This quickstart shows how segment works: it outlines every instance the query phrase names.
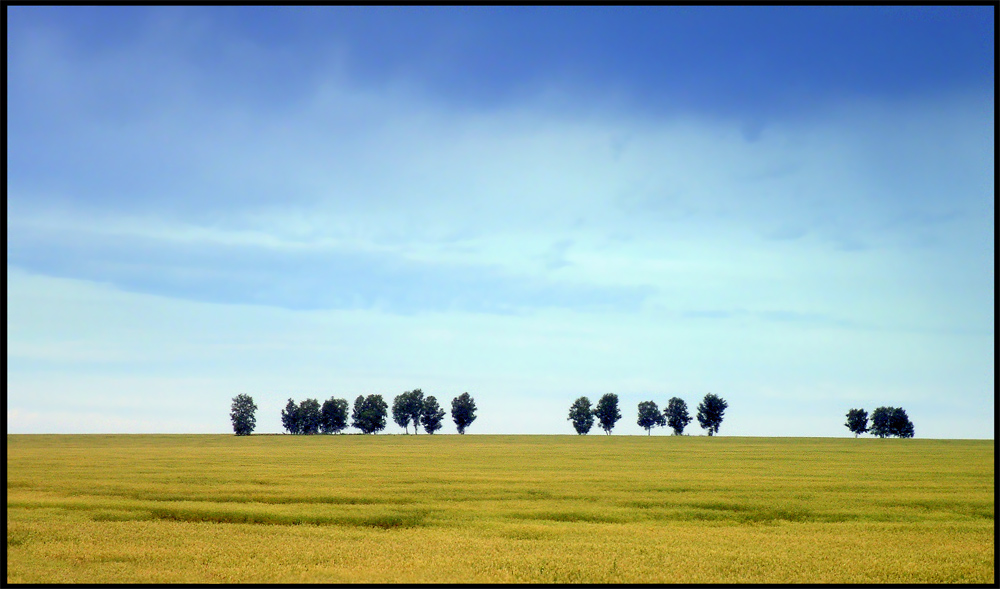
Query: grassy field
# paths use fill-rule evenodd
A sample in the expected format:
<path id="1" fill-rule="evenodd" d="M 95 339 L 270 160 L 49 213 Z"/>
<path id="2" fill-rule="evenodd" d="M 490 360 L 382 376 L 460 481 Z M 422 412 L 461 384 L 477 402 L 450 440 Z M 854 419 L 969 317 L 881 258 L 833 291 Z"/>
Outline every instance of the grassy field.
<path id="1" fill-rule="evenodd" d="M 7 435 L 7 581 L 17 583 L 62 582 L 685 582 L 994 583 L 994 441 L 948 440 L 603 436 L 397 436 Z"/>

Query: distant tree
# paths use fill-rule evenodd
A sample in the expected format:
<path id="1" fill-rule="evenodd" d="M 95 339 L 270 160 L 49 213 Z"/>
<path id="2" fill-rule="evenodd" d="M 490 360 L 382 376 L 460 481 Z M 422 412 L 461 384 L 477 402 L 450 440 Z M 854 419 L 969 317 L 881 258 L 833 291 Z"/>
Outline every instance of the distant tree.
<path id="1" fill-rule="evenodd" d="M 603 430 L 609 435 L 616 423 L 621 417 L 618 405 L 618 395 L 611 393 L 607 393 L 601 397 L 597 404 L 594 414 Z"/>
<path id="2" fill-rule="evenodd" d="M 319 433 L 319 429 L 322 422 L 321 406 L 317 399 L 305 399 L 299 404 L 298 411 L 298 418 L 300 433 L 309 435 Z"/>
<path id="3" fill-rule="evenodd" d="M 351 419 L 352 417 L 352 426 L 363 431 L 363 433 L 369 433 L 361 426 L 364 422 L 365 398 L 363 395 L 359 395 L 354 401 Z"/>
<path id="4" fill-rule="evenodd" d="M 472 397 L 466 392 L 452 400 L 452 416 L 458 430 L 459 434 L 464 434 L 466 429 L 476 418 L 475 412 L 477 408 Z"/>
<path id="5" fill-rule="evenodd" d="M 361 431 L 365 434 L 372 434 L 384 429 L 386 425 L 386 420 L 388 413 L 388 406 L 381 395 L 373 394 L 366 397 L 360 395 L 356 398 L 352 414 L 353 426 Z"/>
<path id="6" fill-rule="evenodd" d="M 395 398 L 392 411 L 394 421 L 406 430 L 408 424 L 412 422 L 415 430 L 415 434 L 418 432 L 423 404 L 423 393 L 421 389 L 415 389 L 412 391 L 408 391 L 401 394 Z"/>
<path id="7" fill-rule="evenodd" d="M 232 399 L 231 414 L 231 419 L 234 431 L 237 436 L 250 435 L 255 428 L 255 412 L 258 408 L 250 396 L 245 394 L 240 394 Z"/>
<path id="8" fill-rule="evenodd" d="M 301 433 L 301 427 L 299 421 L 298 406 L 293 399 L 289 398 L 285 408 L 281 414 L 282 423 L 284 428 L 291 434 L 297 434 Z"/>
<path id="9" fill-rule="evenodd" d="M 392 409 L 392 415 L 393 419 L 399 426 L 404 428 L 404 432 L 408 434 L 408 426 L 410 419 L 410 417 L 405 408 L 407 403 L 407 397 L 409 396 L 409 392 L 404 392 L 394 398 Z"/>
<path id="10" fill-rule="evenodd" d="M 719 396 L 709 393 L 704 398 L 698 407 L 697 418 L 701 427 L 707 430 L 708 435 L 712 436 L 717 433 L 722 422 L 724 413 L 728 405 L 726 401 Z"/>
<path id="11" fill-rule="evenodd" d="M 424 399 L 421 411 L 421 421 L 427 434 L 432 434 L 436 431 L 442 428 L 442 422 L 446 412 L 439 406 L 437 399 L 433 396 L 428 396 Z"/>
<path id="12" fill-rule="evenodd" d="M 889 425 L 891 433 L 901 438 L 910 438 L 914 437 L 914 428 L 913 424 L 909 419 L 904 409 L 900 408 L 894 408 L 890 416 Z"/>
<path id="13" fill-rule="evenodd" d="M 320 428 L 324 434 L 339 433 L 348 427 L 348 402 L 344 399 L 332 397 L 324 402 L 321 409 L 321 419 Z"/>
<path id="14" fill-rule="evenodd" d="M 890 423 L 893 408 L 889 407 L 878 407 L 871 413 L 871 426 L 869 430 L 871 434 L 880 438 L 889 437 L 892 433 Z"/>
<path id="15" fill-rule="evenodd" d="M 857 436 L 868 431 L 868 413 L 863 409 L 850 409 L 846 416 L 848 421 L 844 425 Z"/>
<path id="16" fill-rule="evenodd" d="M 572 421 L 573 427 L 579 435 L 584 435 L 588 433 L 594 424 L 594 413 L 589 399 L 585 396 L 579 398 L 571 405 L 568 420 Z"/>
<path id="17" fill-rule="evenodd" d="M 681 435 L 684 429 L 693 419 L 688 412 L 687 406 L 685 401 L 677 397 L 669 399 L 668 404 L 663 413 L 668 426 L 672 428 L 674 435 Z"/>
<path id="18" fill-rule="evenodd" d="M 638 418 L 637 423 L 647 431 L 647 435 L 649 435 L 653 427 L 665 425 L 666 421 L 655 402 L 651 401 L 639 402 L 638 409 Z"/>

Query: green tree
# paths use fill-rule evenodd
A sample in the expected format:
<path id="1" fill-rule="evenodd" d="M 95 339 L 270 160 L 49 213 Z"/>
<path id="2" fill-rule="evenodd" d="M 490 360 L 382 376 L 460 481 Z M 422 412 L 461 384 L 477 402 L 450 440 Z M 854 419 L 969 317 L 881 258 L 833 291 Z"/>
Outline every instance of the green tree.
<path id="1" fill-rule="evenodd" d="M 413 423 L 415 434 L 418 433 L 423 405 L 423 393 L 421 389 L 413 389 L 415 390 L 405 392 L 397 396 L 394 400 L 392 411 L 394 421 L 406 430 L 409 423 Z"/>
<path id="2" fill-rule="evenodd" d="M 409 397 L 409 392 L 404 392 L 394 398 L 392 409 L 392 416 L 395 423 L 404 428 L 404 432 L 408 434 L 408 428 L 410 417 L 406 409 L 408 395 Z"/>
<path id="3" fill-rule="evenodd" d="M 707 430 L 709 437 L 717 433 L 722 422 L 724 413 L 728 406 L 727 402 L 720 397 L 710 393 L 705 396 L 703 401 L 698 407 L 697 418 L 701 427 Z"/>
<path id="4" fill-rule="evenodd" d="M 893 408 L 889 420 L 889 426 L 891 434 L 903 438 L 910 438 L 914 437 L 914 427 L 912 423 L 909 419 L 904 409 L 900 408 Z"/>
<path id="5" fill-rule="evenodd" d="M 421 411 L 421 421 L 427 434 L 432 434 L 436 431 L 442 428 L 442 422 L 446 412 L 439 406 L 437 399 L 433 396 L 428 396 L 424 399 Z"/>
<path id="6" fill-rule="evenodd" d="M 568 419 L 572 422 L 574 428 L 579 435 L 584 435 L 588 433 L 594 424 L 594 413 L 589 399 L 585 396 L 577 399 L 571 406 Z"/>
<path id="7" fill-rule="evenodd" d="M 289 398 L 285 408 L 281 414 L 282 423 L 284 428 L 291 434 L 297 434 L 301 433 L 301 427 L 299 421 L 298 406 L 293 399 Z"/>
<path id="8" fill-rule="evenodd" d="M 852 407 L 846 415 L 847 419 L 845 426 L 857 436 L 868 431 L 868 413 L 863 409 L 853 409 Z"/>
<path id="9" fill-rule="evenodd" d="M 299 404 L 298 413 L 299 428 L 301 433 L 309 435 L 319 433 L 319 429 L 322 421 L 321 406 L 317 399 L 305 399 Z"/>
<path id="10" fill-rule="evenodd" d="M 452 416 L 458 430 L 458 434 L 464 434 L 466 429 L 476 418 L 475 412 L 477 408 L 472 397 L 466 392 L 452 400 Z"/>
<path id="11" fill-rule="evenodd" d="M 250 435 L 255 428 L 255 412 L 258 408 L 251 397 L 245 394 L 240 394 L 232 399 L 231 414 L 231 419 L 234 431 L 237 436 Z"/>
<path id="12" fill-rule="evenodd" d="M 348 425 L 348 402 L 344 399 L 332 397 L 324 402 L 321 409 L 321 421 L 320 426 L 322 431 L 327 434 L 334 433 L 341 433 Z"/>
<path id="13" fill-rule="evenodd" d="M 674 435 L 682 435 L 684 428 L 694 419 L 689 415 L 687 406 L 685 401 L 677 397 L 670 398 L 667 406 L 664 410 L 664 417 L 668 426 L 672 428 Z"/>
<path id="14" fill-rule="evenodd" d="M 595 409 L 595 415 L 602 429 L 609 435 L 618 420 L 622 417 L 618 404 L 618 395 L 611 393 L 607 393 L 600 398 Z"/>
<path id="15" fill-rule="evenodd" d="M 384 429 L 386 425 L 386 421 L 388 413 L 388 406 L 381 395 L 373 394 L 366 397 L 360 395 L 356 398 L 352 414 L 352 426 L 360 430 L 365 434 L 372 434 Z"/>
<path id="16" fill-rule="evenodd" d="M 638 409 L 638 416 L 637 423 L 647 431 L 647 435 L 649 435 L 653 427 L 665 425 L 666 421 L 655 402 L 651 401 L 639 402 Z"/>
<path id="17" fill-rule="evenodd" d="M 871 425 L 869 429 L 870 433 L 875 436 L 881 438 L 889 437 L 892 433 L 890 426 L 890 420 L 893 408 L 889 407 L 878 407 L 871 413 Z"/>

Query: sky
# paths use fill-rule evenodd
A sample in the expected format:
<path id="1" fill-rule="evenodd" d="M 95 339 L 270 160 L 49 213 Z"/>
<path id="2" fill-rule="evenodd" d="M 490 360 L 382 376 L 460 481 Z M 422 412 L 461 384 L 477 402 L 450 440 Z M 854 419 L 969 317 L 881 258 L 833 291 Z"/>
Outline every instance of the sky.
<path id="1" fill-rule="evenodd" d="M 567 414 L 574 399 L 616 393 L 623 413 L 614 434 L 646 435 L 636 423 L 638 402 L 683 398 L 692 414 L 708 392 L 729 402 L 719 436 L 852 436 L 843 423 L 850 408 L 904 407 L 919 438 L 994 438 L 995 7 L 197 7 L 7 7 L 7 433 L 229 433 L 232 397 L 249 393 L 258 405 L 256 433 L 281 433 L 280 412 L 288 399 L 385 397 L 420 388 L 447 409 L 452 398 L 469 391 L 479 408 L 468 434 L 575 434 Z M 404 433 L 391 419 L 383 433 Z M 685 432 L 703 434 L 696 419 Z M 448 416 L 442 434 L 456 432 Z"/>

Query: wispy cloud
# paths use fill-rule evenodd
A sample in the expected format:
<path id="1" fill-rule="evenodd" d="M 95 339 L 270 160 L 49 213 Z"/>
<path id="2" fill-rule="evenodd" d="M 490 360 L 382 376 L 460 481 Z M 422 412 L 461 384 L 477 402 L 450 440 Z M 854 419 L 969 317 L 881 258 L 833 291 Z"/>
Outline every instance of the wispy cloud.
<path id="1" fill-rule="evenodd" d="M 879 391 L 947 389 L 960 371 L 969 390 L 992 391 L 992 365 L 983 349 L 994 323 L 994 116 L 992 14 L 988 7 L 889 9 L 874 7 L 549 9 L 335 8 L 10 8 L 8 38 L 7 264 L 8 272 L 8 355 L 17 373 L 105 371 L 110 385 L 123 370 L 151 371 L 148 378 L 174 378 L 176 369 L 204 370 L 215 387 L 237 387 L 227 374 L 265 365 L 272 371 L 312 375 L 298 384 L 313 387 L 329 355 L 344 357 L 342 387 L 399 386 L 421 374 L 444 388 L 473 381 L 497 407 L 512 387 L 530 399 L 579 391 L 590 384 L 632 395 L 705 386 L 761 391 Z M 144 307 L 173 320 L 148 325 L 148 349 L 121 327 L 145 317 Z M 182 327 L 194 321 L 218 326 L 219 342 L 207 345 Z M 11 394 L 22 410 L 39 389 L 25 376 Z M 280 353 L 246 341 L 280 338 Z M 312 322 L 344 332 L 331 341 Z M 157 346 L 173 350 L 170 362 L 155 360 Z"/>

